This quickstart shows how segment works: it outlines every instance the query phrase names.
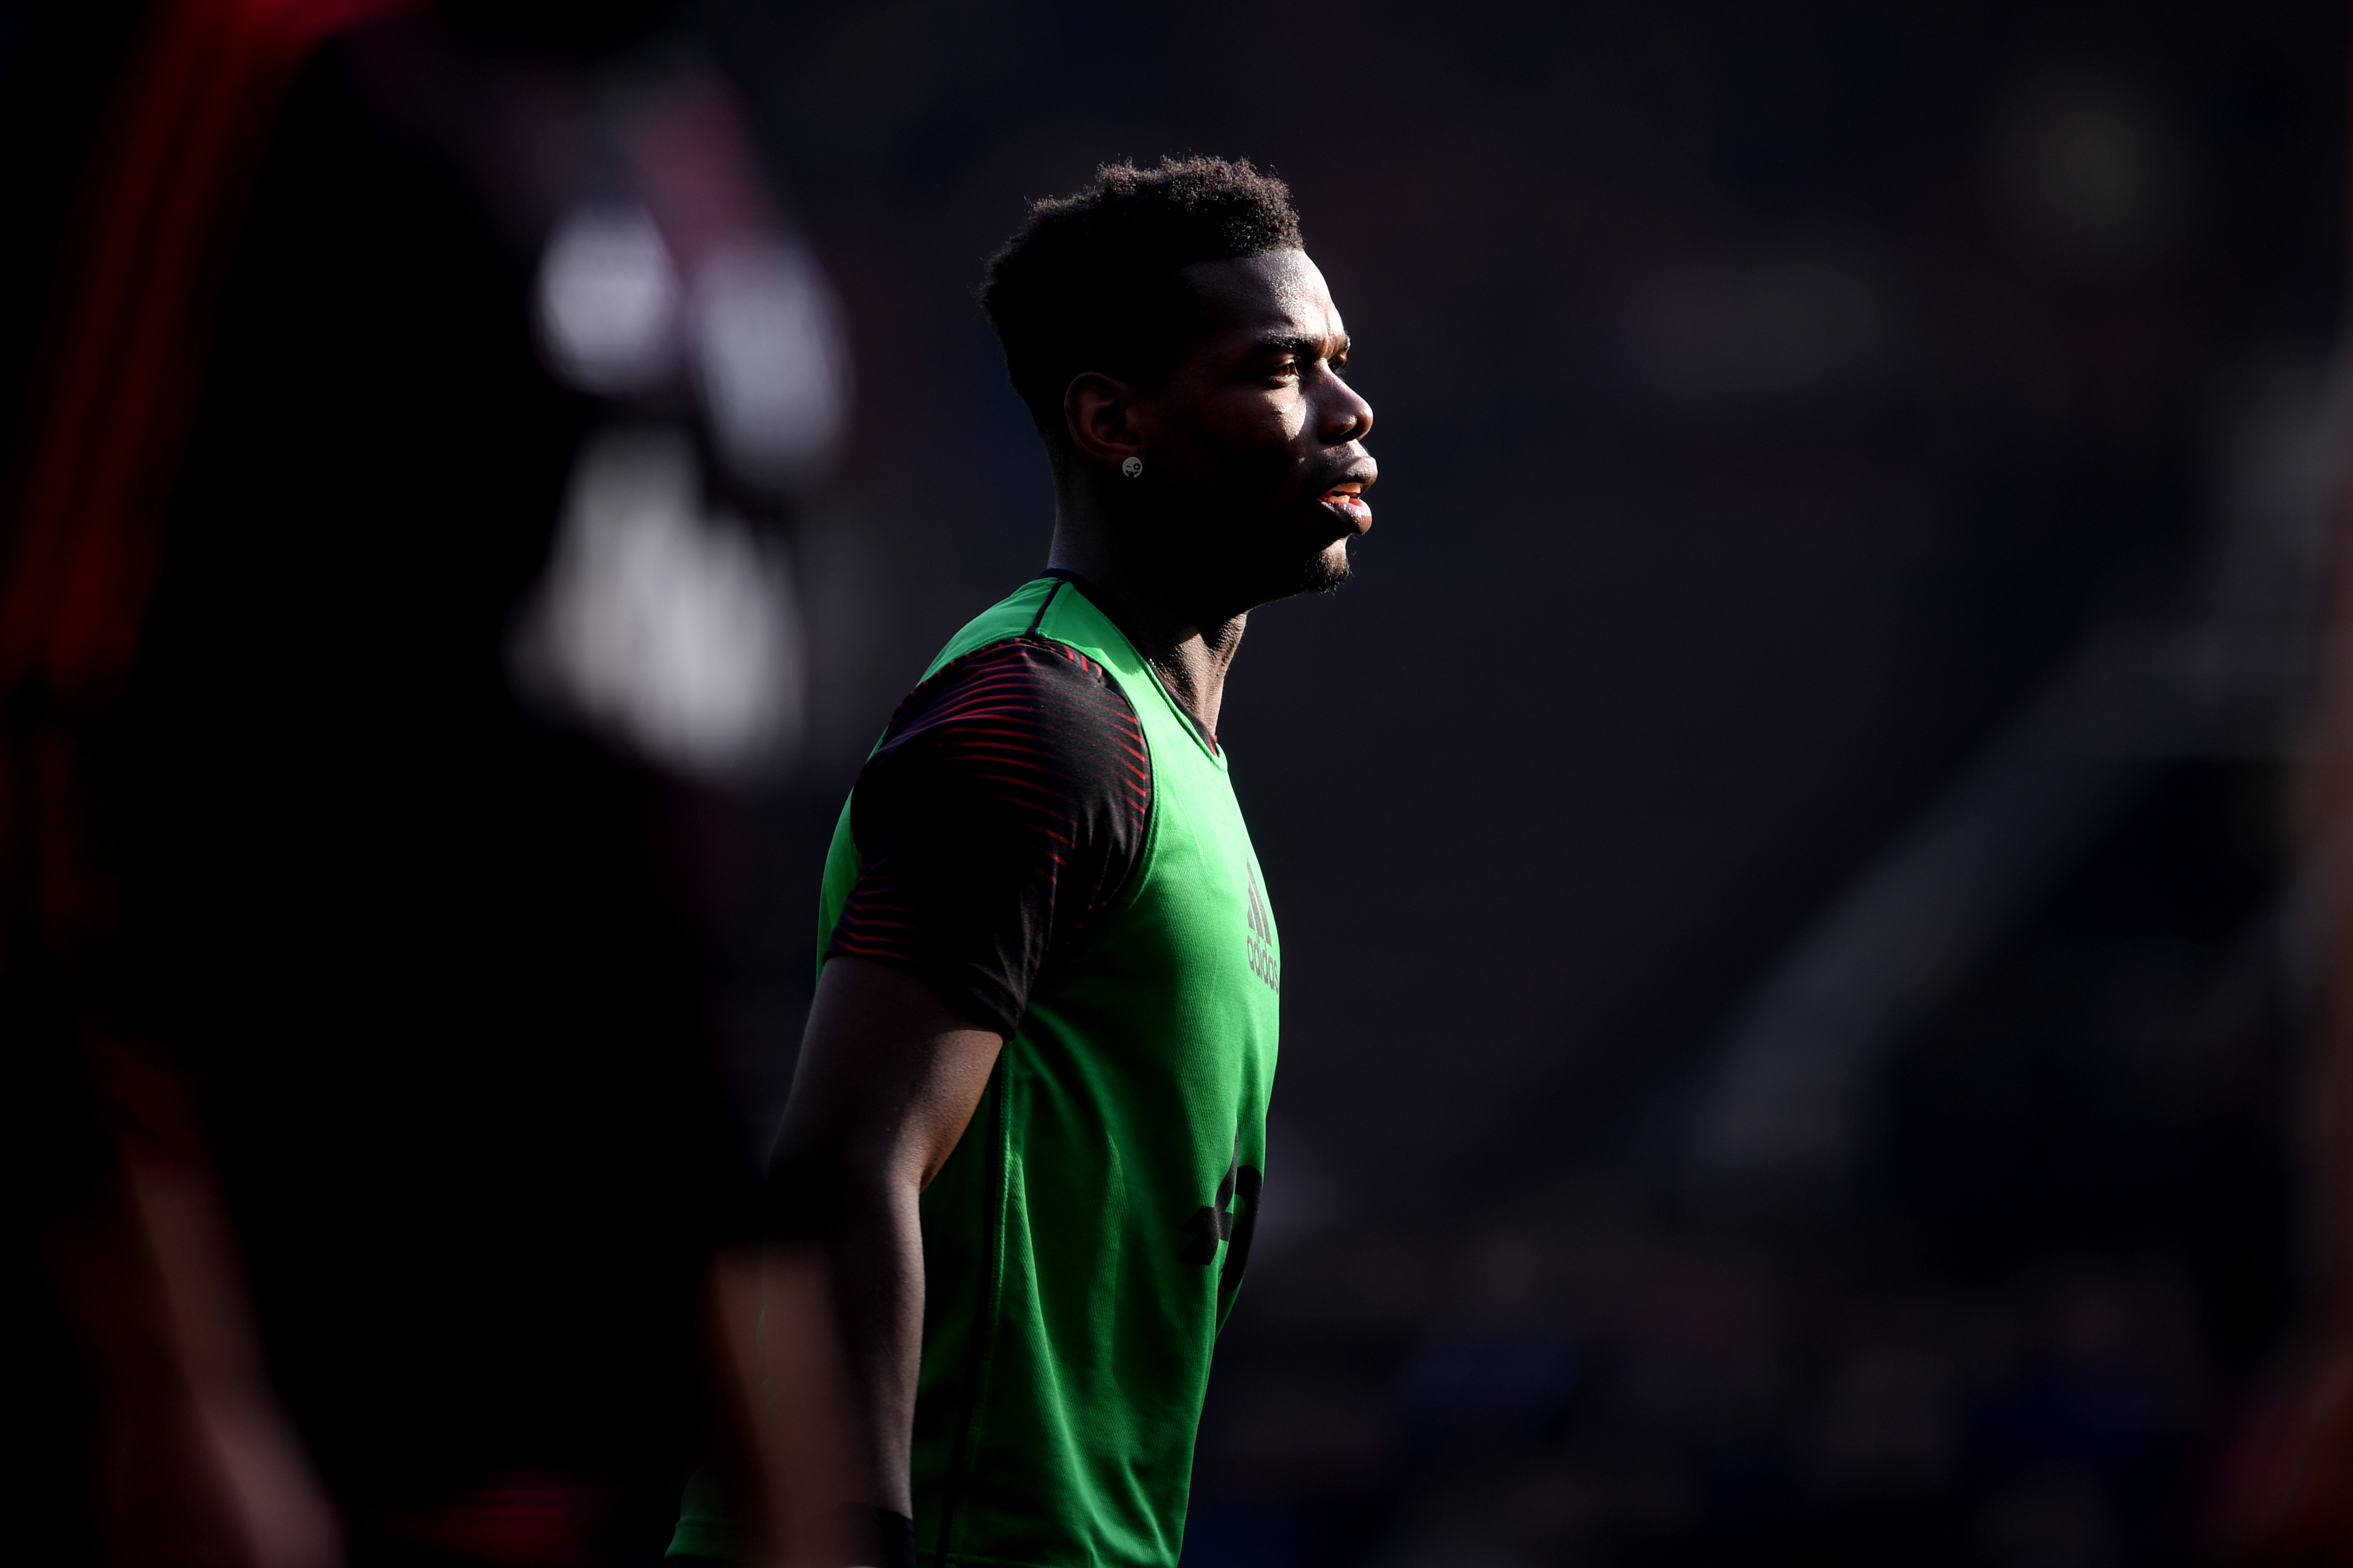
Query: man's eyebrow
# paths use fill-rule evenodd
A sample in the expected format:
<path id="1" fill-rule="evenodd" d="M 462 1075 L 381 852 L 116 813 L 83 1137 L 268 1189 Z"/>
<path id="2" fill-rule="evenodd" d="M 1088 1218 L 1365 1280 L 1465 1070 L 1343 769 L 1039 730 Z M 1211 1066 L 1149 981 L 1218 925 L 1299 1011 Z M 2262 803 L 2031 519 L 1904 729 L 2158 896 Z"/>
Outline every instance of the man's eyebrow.
<path id="1" fill-rule="evenodd" d="M 1260 339 L 1255 346 L 1260 353 L 1290 353 L 1312 358 L 1324 357 L 1328 341 L 1321 336 L 1303 334 L 1281 334 Z M 1334 357 L 1346 354 L 1351 350 L 1352 341 L 1344 334 L 1339 340 Z"/>

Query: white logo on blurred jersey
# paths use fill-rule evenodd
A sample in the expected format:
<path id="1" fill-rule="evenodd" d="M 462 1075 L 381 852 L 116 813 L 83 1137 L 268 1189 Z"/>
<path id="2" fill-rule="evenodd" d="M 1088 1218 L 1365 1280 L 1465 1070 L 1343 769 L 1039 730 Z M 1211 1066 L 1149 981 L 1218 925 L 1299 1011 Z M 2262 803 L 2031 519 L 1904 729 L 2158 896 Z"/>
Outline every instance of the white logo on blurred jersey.
<path id="1" fill-rule="evenodd" d="M 783 768 L 797 744 L 804 716 L 802 650 L 792 584 L 783 552 L 736 520 L 702 510 L 699 468 L 690 442 L 678 431 L 656 428 L 604 432 L 587 442 L 575 464 L 554 551 L 543 579 L 523 605 L 509 646 L 512 678 L 527 699 L 675 772 L 712 783 L 738 780 Z"/>
<path id="2" fill-rule="evenodd" d="M 836 301 L 812 258 L 796 246 L 770 241 L 720 247 L 698 267 L 693 282 L 691 336 L 696 380 L 721 451 L 732 472 L 767 489 L 791 491 L 821 478 L 840 443 L 850 405 L 850 367 Z"/>
<path id="3" fill-rule="evenodd" d="M 729 240 L 691 259 L 691 277 L 682 288 L 671 248 L 645 208 L 629 203 L 576 207 L 560 225 L 543 253 L 533 298 L 542 358 L 559 383 L 602 396 L 623 399 L 658 392 L 673 383 L 684 356 L 720 456 L 733 478 L 773 496 L 803 491 L 822 478 L 840 447 L 851 405 L 851 371 L 839 306 L 813 258 L 797 245 L 775 237 Z"/>
<path id="4" fill-rule="evenodd" d="M 566 217 L 543 251 L 534 289 L 534 314 L 542 352 L 551 374 L 577 389 L 608 396 L 640 392 L 660 384 L 675 368 L 680 339 L 680 285 L 670 254 L 650 216 L 635 204 L 581 206 Z"/>

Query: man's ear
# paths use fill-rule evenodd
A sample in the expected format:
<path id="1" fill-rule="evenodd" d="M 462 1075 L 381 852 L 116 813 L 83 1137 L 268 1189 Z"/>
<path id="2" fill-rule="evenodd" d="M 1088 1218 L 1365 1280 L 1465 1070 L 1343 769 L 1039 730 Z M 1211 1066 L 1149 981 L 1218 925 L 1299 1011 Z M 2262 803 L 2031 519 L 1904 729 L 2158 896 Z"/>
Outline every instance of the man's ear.
<path id="1" fill-rule="evenodd" d="M 1142 437 L 1135 426 L 1135 390 L 1128 384 L 1099 373 L 1088 372 L 1076 376 L 1066 390 L 1064 401 L 1065 423 L 1073 453 L 1083 462 L 1116 471 L 1128 458 L 1144 456 Z"/>

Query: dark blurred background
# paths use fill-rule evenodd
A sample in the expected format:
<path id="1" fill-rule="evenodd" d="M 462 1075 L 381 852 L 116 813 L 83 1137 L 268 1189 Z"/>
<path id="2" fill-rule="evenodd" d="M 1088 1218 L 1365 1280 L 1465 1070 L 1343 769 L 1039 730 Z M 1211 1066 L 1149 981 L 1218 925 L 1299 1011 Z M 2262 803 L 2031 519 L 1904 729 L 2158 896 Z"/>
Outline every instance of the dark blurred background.
<path id="1" fill-rule="evenodd" d="M 824 826 L 890 707 L 950 630 L 1040 562 L 1050 519 L 1047 472 L 971 293 L 1025 200 L 1073 189 L 1104 159 L 1246 154 L 1285 176 L 1357 343 L 1353 376 L 1379 411 L 1377 522 L 1345 593 L 1255 616 L 1225 724 L 1287 942 L 1289 981 L 1267 1234 L 1225 1347 L 1201 1443 L 1188 1564 L 2166 1563 L 2204 1554 L 2235 1447 L 2291 1330 L 2306 1251 L 2295 1146 L 2301 1005 L 2287 799 L 2333 503 L 2332 353 L 2344 281 L 2346 14 L 2339 5 L 1786 4 L 1598 6 L 724 5 L 712 30 L 846 303 L 860 379 L 852 458 L 802 544 L 816 653 L 810 830 L 789 875 L 812 889 Z"/>

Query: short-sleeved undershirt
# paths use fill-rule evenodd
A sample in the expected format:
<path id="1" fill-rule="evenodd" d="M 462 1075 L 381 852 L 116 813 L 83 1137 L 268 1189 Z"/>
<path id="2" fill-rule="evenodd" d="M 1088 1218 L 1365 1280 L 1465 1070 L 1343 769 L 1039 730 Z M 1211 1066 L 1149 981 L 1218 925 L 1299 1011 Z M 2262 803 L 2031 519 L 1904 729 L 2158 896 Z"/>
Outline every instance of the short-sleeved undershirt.
<path id="1" fill-rule="evenodd" d="M 1028 636 L 988 645 L 953 660 L 907 696 L 856 784 L 851 828 L 860 857 L 859 875 L 825 951 L 887 963 L 924 978 L 951 1007 L 1008 1037 L 1018 1027 L 1039 977 L 1075 948 L 1119 898 L 1143 855 L 1152 801 L 1151 764 L 1140 724 L 1125 695 L 1099 664 L 1067 645 Z"/>

